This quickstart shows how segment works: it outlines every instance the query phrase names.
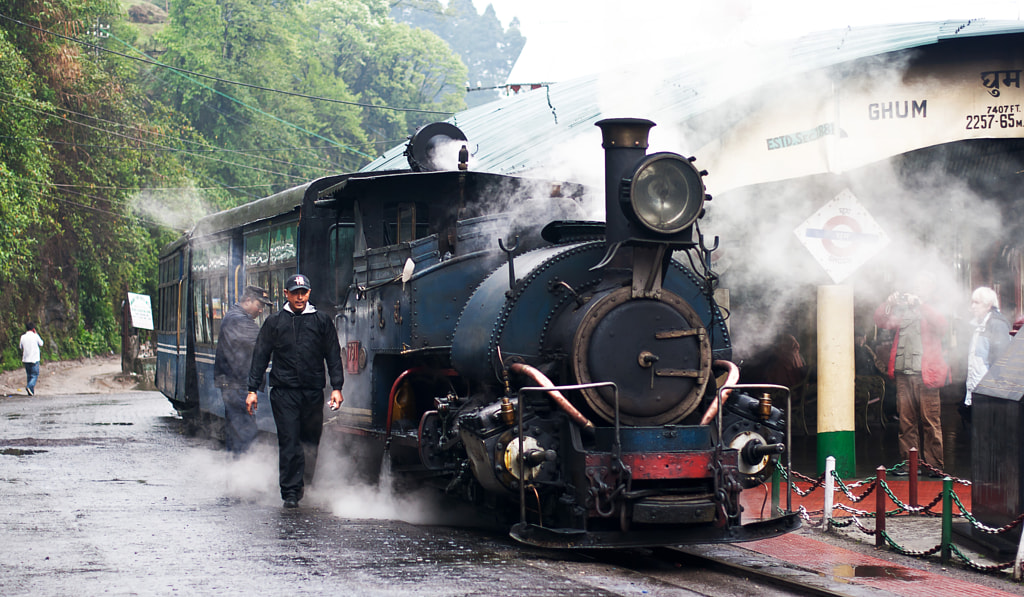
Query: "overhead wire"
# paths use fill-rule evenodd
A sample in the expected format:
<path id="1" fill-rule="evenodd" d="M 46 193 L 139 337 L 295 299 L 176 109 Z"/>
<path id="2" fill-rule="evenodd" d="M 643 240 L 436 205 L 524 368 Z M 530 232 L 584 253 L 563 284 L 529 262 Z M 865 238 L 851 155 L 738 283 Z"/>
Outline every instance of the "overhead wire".
<path id="1" fill-rule="evenodd" d="M 53 192 L 44 189 L 41 193 L 45 196 L 53 200 L 100 213 L 138 222 L 153 226 L 171 228 L 168 224 L 158 222 L 134 215 L 130 215 L 109 210 L 73 201 Z M 72 193 L 103 201 L 109 200 L 82 193 Z"/>
<path id="2" fill-rule="evenodd" d="M 265 87 L 217 77 L 157 62 L 150 59 L 146 59 L 133 56 L 80 40 L 21 21 L 0 13 L 0 18 L 37 31 L 73 42 L 96 51 L 110 53 L 127 59 L 141 62 L 198 77 L 212 80 L 223 83 L 264 91 L 314 100 L 366 108 L 415 113 L 436 114 L 451 116 L 455 112 L 448 111 L 430 110 L 380 105 L 315 96 Z"/>
<path id="3" fill-rule="evenodd" d="M 240 118 L 238 114 L 225 111 L 206 100 L 200 100 L 201 105 L 206 109 L 242 127 L 256 126 L 249 121 Z M 142 74 L 142 80 L 149 80 L 161 85 L 171 85 L 157 69 L 152 69 Z M 336 171 L 344 171 L 349 168 L 339 165 L 330 155 L 317 153 L 314 157 L 329 163 Z M 337 145 L 332 146 L 320 146 L 298 147 L 291 148 L 292 151 L 300 151 L 304 152 L 337 149 Z M 250 155 L 255 152 L 265 151 L 259 148 L 249 148 L 243 152 Z M 268 131 L 278 138 L 282 138 L 275 129 Z"/>
<path id="4" fill-rule="evenodd" d="M 160 147 L 146 148 L 131 148 L 124 146 L 103 145 L 50 140 L 37 137 L 26 137 L 7 135 L 0 135 L 0 139 L 7 139 L 27 141 L 35 141 L 52 145 L 64 145 L 82 147 L 94 149 L 105 149 L 112 150 L 129 149 L 133 151 L 152 151 L 156 152 L 167 151 L 181 151 L 177 148 L 164 148 Z M 291 151 L 296 151 L 308 149 L 316 150 L 321 149 L 332 149 L 328 147 L 292 147 L 270 148 L 251 148 L 244 150 L 235 150 L 224 148 L 212 147 L 208 149 L 193 149 L 194 153 L 206 151 L 211 152 L 221 151 L 239 153 L 243 155 L 249 155 L 260 152 Z"/>
<path id="5" fill-rule="evenodd" d="M 241 168 L 304 181 L 305 177 L 248 165 L 221 159 L 216 157 L 201 154 L 185 149 L 174 148 L 151 141 L 81 122 L 63 118 L 63 122 L 70 122 L 82 127 L 100 131 L 113 136 L 169 150 L 175 150 L 183 154 Z M 104 122 L 132 128 L 137 128 L 79 113 L 69 110 L 64 110 L 77 115 L 92 118 Z M 56 115 L 49 112 L 25 105 L 27 109 L 45 114 Z M 330 171 L 319 167 L 307 166 L 322 171 Z M 290 164 L 292 162 L 282 162 Z M 127 147 L 124 149 L 132 149 Z"/>
<path id="6" fill-rule="evenodd" d="M 229 100 L 237 103 L 257 113 L 272 119 L 284 125 L 298 130 L 324 141 L 368 159 L 373 159 L 373 157 L 354 148 L 327 138 L 293 123 L 291 123 L 231 96 L 193 79 L 177 69 L 170 69 L 178 75 L 193 83 L 220 95 Z M 118 38 L 110 33 L 109 37 L 138 53 L 144 55 L 144 53 L 126 42 Z M 154 60 L 153 63 L 165 68 L 169 68 L 168 66 Z"/>
<path id="7" fill-rule="evenodd" d="M 333 170 L 323 167 L 304 164 L 297 164 L 291 161 L 259 156 L 251 156 L 248 151 L 218 147 L 207 143 L 183 138 L 158 131 L 143 129 L 135 125 L 127 124 L 57 106 L 52 106 L 54 110 L 98 121 L 103 123 L 125 128 L 147 136 L 154 135 L 167 138 L 187 144 L 191 144 L 212 150 L 234 153 L 251 157 L 257 157 L 279 163 L 298 166 L 330 173 Z M 156 147 L 146 149 L 158 149 L 166 151 L 172 151 L 187 152 L 188 150 L 160 145 L 148 140 L 141 138 L 128 137 L 129 139 L 156 145 Z M 59 115 L 33 106 L 21 105 L 26 109 L 40 113 L 61 118 Z M 6 93 L 0 90 L 0 96 L 14 97 L 18 99 L 24 99 L 12 94 Z M 68 118 L 62 118 L 62 122 L 69 122 Z M 44 141 L 48 143 L 60 143 L 58 142 Z M 82 124 L 75 121 L 69 121 L 78 124 Z"/>

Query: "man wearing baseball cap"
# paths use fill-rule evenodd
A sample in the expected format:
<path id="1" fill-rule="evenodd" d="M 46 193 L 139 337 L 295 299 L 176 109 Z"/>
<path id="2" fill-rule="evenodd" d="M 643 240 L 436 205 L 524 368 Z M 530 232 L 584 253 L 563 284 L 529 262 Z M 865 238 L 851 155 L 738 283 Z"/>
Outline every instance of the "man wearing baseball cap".
<path id="1" fill-rule="evenodd" d="M 248 376 L 247 410 L 254 415 L 258 401 L 257 390 L 272 358 L 273 366 L 270 373 L 270 402 L 277 430 L 279 450 L 279 477 L 281 494 L 285 508 L 295 508 L 303 496 L 304 486 L 311 483 L 315 470 L 318 448 L 322 432 L 325 376 L 329 374 L 332 390 L 330 400 L 332 410 L 339 408 L 343 400 L 342 391 L 344 372 L 336 328 L 331 317 L 308 302 L 312 285 L 304 274 L 294 274 L 285 283 L 286 304 L 281 310 L 267 318 L 259 332 Z"/>
<path id="2" fill-rule="evenodd" d="M 264 306 L 272 304 L 265 290 L 256 286 L 247 286 L 238 301 L 228 311 L 223 318 L 218 336 L 214 367 L 214 383 L 220 388 L 225 410 L 225 441 L 227 449 L 237 456 L 249 448 L 257 436 L 258 430 L 255 418 L 247 412 L 246 397 L 246 387 L 255 343 L 260 327 L 255 321 L 263 311 Z"/>

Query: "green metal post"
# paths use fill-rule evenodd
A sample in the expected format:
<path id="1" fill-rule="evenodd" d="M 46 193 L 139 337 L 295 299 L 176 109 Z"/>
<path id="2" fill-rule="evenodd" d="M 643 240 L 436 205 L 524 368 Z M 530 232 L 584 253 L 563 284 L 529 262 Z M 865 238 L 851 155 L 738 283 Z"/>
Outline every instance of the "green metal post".
<path id="1" fill-rule="evenodd" d="M 952 515 L 952 479 L 948 476 L 943 479 L 943 497 L 941 551 L 941 561 L 943 565 L 947 565 L 951 559 Z"/>
<path id="2" fill-rule="evenodd" d="M 780 502 L 780 490 L 781 474 L 778 464 L 774 470 L 772 475 L 771 490 L 771 517 L 774 517 L 779 512 Z"/>

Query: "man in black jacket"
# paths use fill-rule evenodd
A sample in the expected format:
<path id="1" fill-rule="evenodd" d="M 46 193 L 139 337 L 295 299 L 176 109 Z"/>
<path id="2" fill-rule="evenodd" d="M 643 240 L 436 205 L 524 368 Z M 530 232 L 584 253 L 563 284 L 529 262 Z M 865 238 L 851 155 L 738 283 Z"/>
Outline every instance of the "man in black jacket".
<path id="1" fill-rule="evenodd" d="M 263 312 L 263 306 L 272 304 L 265 290 L 256 286 L 247 286 L 238 302 L 230 308 L 223 318 L 218 337 L 214 368 L 214 383 L 220 390 L 225 409 L 225 436 L 227 449 L 236 455 L 246 451 L 257 436 L 258 430 L 255 418 L 247 412 L 246 389 L 253 351 L 260 327 L 254 320 Z"/>
<path id="2" fill-rule="evenodd" d="M 316 310 L 309 302 L 310 286 L 308 278 L 300 273 L 290 277 L 285 285 L 287 305 L 264 322 L 257 339 L 248 378 L 247 407 L 251 415 L 255 413 L 258 399 L 256 393 L 271 357 L 274 364 L 270 373 L 271 405 L 277 430 L 279 449 L 279 478 L 282 498 L 286 508 L 295 508 L 302 497 L 304 485 L 311 483 L 315 470 L 317 455 L 323 424 L 323 389 L 325 382 L 325 360 L 332 388 L 330 403 L 332 409 L 339 408 L 343 400 L 342 391 L 344 374 L 336 328 L 330 315 Z"/>

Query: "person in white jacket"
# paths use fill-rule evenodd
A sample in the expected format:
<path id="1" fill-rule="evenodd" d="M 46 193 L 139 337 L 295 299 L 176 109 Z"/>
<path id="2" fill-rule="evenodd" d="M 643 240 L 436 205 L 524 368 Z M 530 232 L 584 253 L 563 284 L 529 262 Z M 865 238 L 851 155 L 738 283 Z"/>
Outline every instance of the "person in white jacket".
<path id="1" fill-rule="evenodd" d="M 26 325 L 26 332 L 21 336 L 19 345 L 22 352 L 22 361 L 26 371 L 27 379 L 26 390 L 28 395 L 34 395 L 34 390 L 39 374 L 40 349 L 43 345 L 43 341 L 36 331 L 35 324 L 29 321 Z"/>

